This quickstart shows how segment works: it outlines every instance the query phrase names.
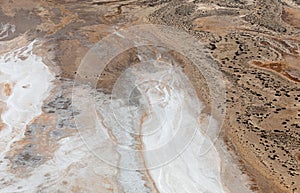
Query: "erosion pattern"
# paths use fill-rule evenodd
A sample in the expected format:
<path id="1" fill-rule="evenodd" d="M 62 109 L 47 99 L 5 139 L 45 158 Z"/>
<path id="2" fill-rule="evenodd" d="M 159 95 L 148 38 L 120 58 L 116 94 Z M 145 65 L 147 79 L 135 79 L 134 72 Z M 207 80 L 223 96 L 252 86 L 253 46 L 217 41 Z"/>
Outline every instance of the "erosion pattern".
<path id="1" fill-rule="evenodd" d="M 83 109 L 84 105 L 76 107 L 71 103 L 73 82 L 82 59 L 90 48 L 107 35 L 119 29 L 146 23 L 168 25 L 184 30 L 200 40 L 218 65 L 223 74 L 226 85 L 226 117 L 221 129 L 220 139 L 224 141 L 239 167 L 250 179 L 249 185 L 254 192 L 300 192 L 300 69 L 299 65 L 300 57 L 300 2 L 296 0 L 241 0 L 237 1 L 223 0 L 127 0 L 105 1 L 88 0 L 84 1 L 74 0 L 54 0 L 50 1 L 30 0 L 25 1 L 5 0 L 0 3 L 1 28 L 0 33 L 0 72 L 1 89 L 0 108 L 1 113 L 0 130 L 1 134 L 0 189 L 5 192 L 15 191 L 26 192 L 36 191 L 47 192 L 83 191 L 116 192 L 132 192 L 137 190 L 145 192 L 153 192 L 161 190 L 155 173 L 139 172 L 125 173 L 113 167 L 105 167 L 103 163 L 93 156 L 82 142 L 75 125 L 74 116 L 84 114 L 89 109 Z M 129 67 L 140 62 L 137 49 L 133 48 L 123 53 L 110 62 L 99 80 L 97 87 L 102 92 L 97 95 L 105 103 L 105 94 L 110 94 L 117 79 Z M 208 91 L 203 78 L 186 58 L 175 53 L 169 53 L 177 60 L 195 88 L 199 99 L 205 103 L 204 111 L 210 114 Z M 141 182 L 134 185 L 125 180 L 124 176 L 130 176 L 135 180 Z M 87 95 L 91 92 L 87 86 L 77 88 Z M 225 179 L 233 171 L 225 171 L 222 175 Z M 227 178 L 229 184 L 234 176 Z M 173 179 L 178 183 L 179 179 Z"/>

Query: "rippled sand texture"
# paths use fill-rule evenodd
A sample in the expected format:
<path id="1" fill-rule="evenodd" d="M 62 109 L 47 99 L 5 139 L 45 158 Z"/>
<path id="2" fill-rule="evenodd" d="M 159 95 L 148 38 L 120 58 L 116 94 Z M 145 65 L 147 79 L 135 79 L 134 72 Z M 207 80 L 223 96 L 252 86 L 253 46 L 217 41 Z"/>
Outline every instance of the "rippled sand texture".
<path id="1" fill-rule="evenodd" d="M 242 0 L 238 1 L 220 0 L 60 0 L 43 1 L 39 0 L 1 0 L 0 8 L 0 192 L 180 192 L 225 192 L 300 193 L 300 179 L 300 70 L 299 66 L 300 54 L 300 5 L 298 0 Z M 194 64 L 185 56 L 171 50 L 167 53 L 168 59 L 156 57 L 149 63 L 145 58 L 153 57 L 152 53 L 142 54 L 142 48 L 132 47 L 109 61 L 102 74 L 94 73 L 86 79 L 99 78 L 96 87 L 80 82 L 74 83 L 78 68 L 90 48 L 108 35 L 138 24 L 164 24 L 183 30 L 196 38 L 203 44 L 200 51 L 212 56 L 207 64 L 216 63 L 222 73 L 226 89 L 226 104 L 225 121 L 220 125 L 220 116 L 214 115 L 208 84 L 197 68 L 201 63 Z M 173 41 L 180 45 L 185 45 L 187 40 L 180 38 Z M 184 152 L 180 152 L 187 140 L 191 142 Z M 167 140 L 166 148 L 156 148 L 163 146 Z M 211 130 L 206 130 L 209 121 Z M 218 132 L 219 138 L 215 140 Z"/>

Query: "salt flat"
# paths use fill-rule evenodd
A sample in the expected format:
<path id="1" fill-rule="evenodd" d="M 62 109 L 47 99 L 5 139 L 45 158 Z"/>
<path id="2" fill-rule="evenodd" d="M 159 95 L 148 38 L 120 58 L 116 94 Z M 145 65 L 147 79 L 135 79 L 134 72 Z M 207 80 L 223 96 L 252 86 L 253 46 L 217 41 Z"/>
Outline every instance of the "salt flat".
<path id="1" fill-rule="evenodd" d="M 198 192 L 252 192 L 299 193 L 300 169 L 299 118 L 300 114 L 299 63 L 300 54 L 299 18 L 300 6 L 298 0 L 242 0 L 238 1 L 196 0 L 132 0 L 98 1 L 60 0 L 46 1 L 34 0 L 18 1 L 2 0 L 0 4 L 0 155 L 0 192 Z M 88 53 L 102 41 L 106 41 L 100 53 Z M 154 25 L 174 28 L 158 34 Z M 86 62 L 91 62 L 83 69 L 79 68 Z M 209 67 L 219 70 L 210 72 Z M 183 36 L 178 35 L 179 30 L 183 31 Z"/>

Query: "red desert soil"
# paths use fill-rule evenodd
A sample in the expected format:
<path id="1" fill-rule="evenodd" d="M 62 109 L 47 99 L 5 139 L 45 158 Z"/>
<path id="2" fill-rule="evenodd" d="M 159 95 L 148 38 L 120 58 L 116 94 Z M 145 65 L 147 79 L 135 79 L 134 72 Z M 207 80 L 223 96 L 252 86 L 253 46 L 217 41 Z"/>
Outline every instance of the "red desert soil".
<path id="1" fill-rule="evenodd" d="M 76 71 L 88 49 L 108 34 L 115 30 L 115 27 L 124 28 L 135 24 L 150 23 L 171 26 L 184 30 L 200 40 L 216 62 L 223 74 L 226 87 L 226 119 L 222 127 L 222 131 L 230 148 L 240 159 L 243 171 L 253 179 L 252 189 L 262 193 L 300 193 L 300 179 L 300 80 L 300 30 L 300 6 L 294 1 L 295 6 L 290 6 L 278 0 L 237 1 L 219 0 L 200 1 L 166 0 L 134 0 L 100 1 L 58 0 L 49 1 L 31 0 L 22 1 L 16 0 L 5 0 L 0 3 L 1 10 L 0 15 L 3 23 L 10 23 L 17 26 L 16 31 L 4 39 L 5 44 L 0 42 L 0 54 L 5 53 L 34 39 L 39 38 L 46 42 L 41 48 L 45 63 L 51 68 L 58 68 L 60 72 L 57 76 L 58 80 L 70 80 L 74 79 Z M 39 146 L 31 151 L 39 153 L 50 159 L 56 147 L 57 141 L 49 137 L 50 131 L 57 130 L 55 117 L 49 104 L 51 100 L 45 102 L 47 108 L 43 109 L 54 117 L 50 118 L 44 114 L 35 120 Z M 136 51 L 132 49 L 118 56 L 107 66 L 98 83 L 98 87 L 109 93 L 113 84 L 123 71 L 138 61 Z M 174 59 L 183 63 L 184 72 L 188 75 L 197 91 L 199 98 L 209 105 L 209 94 L 202 78 L 191 64 L 182 56 L 174 54 Z M 35 139 L 28 126 L 26 140 L 31 142 Z M 8 97 L 11 93 L 11 87 L 6 85 L 3 91 Z M 38 128 L 46 125 L 47 131 Z M 44 153 L 48 148 L 50 153 Z M 0 123 L 0 130 L 4 125 Z M 64 88 L 65 91 L 71 88 Z"/>

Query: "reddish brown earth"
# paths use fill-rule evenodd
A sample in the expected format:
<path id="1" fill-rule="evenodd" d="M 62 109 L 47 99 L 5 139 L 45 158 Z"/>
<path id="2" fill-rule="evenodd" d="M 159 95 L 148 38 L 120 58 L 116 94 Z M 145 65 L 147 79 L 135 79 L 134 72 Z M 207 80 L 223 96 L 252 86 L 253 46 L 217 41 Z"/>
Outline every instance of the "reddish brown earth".
<path id="1" fill-rule="evenodd" d="M 288 3 L 276 0 L 239 1 L 197 0 L 192 1 L 172 0 L 127 0 L 105 1 L 53 0 L 49 1 L 31 0 L 22 1 L 14 0 L 5 0 L 0 3 L 0 12 L 1 24 L 9 23 L 16 26 L 15 33 L 9 32 L 7 37 L 0 40 L 0 54 L 7 53 L 13 48 L 21 47 L 31 40 L 38 38 L 42 39 L 44 43 L 33 52 L 43 57 L 44 61 L 56 75 L 58 86 L 60 80 L 73 80 L 83 57 L 92 46 L 107 35 L 113 32 L 116 27 L 123 28 L 138 24 L 150 23 L 172 26 L 184 30 L 200 40 L 204 45 L 218 65 L 223 74 L 226 85 L 226 118 L 222 128 L 221 137 L 238 158 L 238 162 L 242 171 L 250 177 L 252 181 L 251 188 L 256 191 L 266 193 L 300 193 L 300 179 L 300 36 L 300 8 L 299 1 L 286 1 L 294 3 Z M 51 126 L 57 124 L 56 116 L 49 112 L 49 106 L 45 105 L 43 114 L 31 122 L 38 126 L 44 126 L 49 130 L 40 130 L 35 134 L 31 133 L 30 127 L 26 128 L 27 133 L 25 138 L 17 143 L 8 157 L 14 163 L 13 168 L 23 168 L 18 156 L 27 145 L 33 142 L 41 145 L 29 149 L 42 157 L 38 165 L 51 158 L 57 146 L 57 139 L 50 139 L 50 132 L 60 130 Z M 123 71 L 132 65 L 139 62 L 135 49 L 131 49 L 115 58 L 107 66 L 98 83 L 98 87 L 109 93 L 112 88 L 113 84 Z M 179 61 L 196 89 L 199 99 L 210 105 L 208 90 L 203 78 L 193 65 L 184 56 L 173 54 L 174 59 Z M 2 88 L 6 96 L 11 95 L 11 87 L 6 83 Z M 75 131 L 68 128 L 64 132 L 73 135 Z M 71 85 L 63 89 L 70 93 Z M 51 103 L 51 96 L 45 103 Z M 209 113 L 211 109 L 207 108 L 205 112 Z M 0 121 L 0 130 L 4 127 Z M 68 92 L 67 99 L 71 98 Z M 4 111 L 1 106 L 0 112 Z M 74 191 L 79 190 L 74 187 Z"/>

